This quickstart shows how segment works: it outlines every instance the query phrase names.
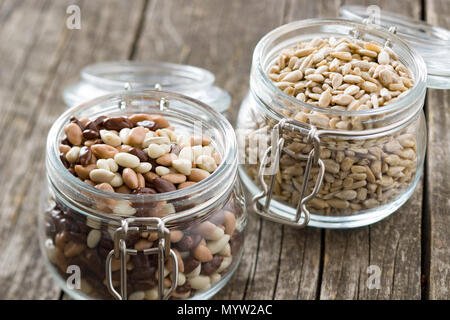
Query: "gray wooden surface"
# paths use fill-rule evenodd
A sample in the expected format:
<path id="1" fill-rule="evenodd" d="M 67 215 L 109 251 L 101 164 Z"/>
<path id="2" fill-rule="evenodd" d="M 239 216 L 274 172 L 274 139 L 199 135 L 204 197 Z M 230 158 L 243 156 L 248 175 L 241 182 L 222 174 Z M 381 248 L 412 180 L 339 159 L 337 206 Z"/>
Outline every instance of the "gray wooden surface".
<path id="1" fill-rule="evenodd" d="M 235 117 L 240 103 L 248 88 L 248 80 L 252 51 L 258 40 L 270 30 L 289 21 L 318 17 L 336 17 L 342 4 L 377 4 L 384 9 L 425 20 L 450 29 L 450 0 L 377 1 L 301 0 L 191 0 L 135 0 L 131 1 L 109 0 L 92 1 L 60 0 L 0 0 L 0 56 L 2 63 L 0 70 L 0 156 L 0 220 L 0 299 L 57 299 L 62 297 L 61 291 L 46 270 L 40 257 L 36 232 L 36 217 L 42 185 L 45 138 L 50 125 L 65 108 L 61 98 L 63 88 L 77 79 L 81 67 L 98 61 L 131 59 L 144 60 L 152 59 L 197 65 L 215 72 L 217 84 L 229 91 L 233 97 L 231 114 Z M 411 199 L 394 215 L 372 226 L 343 231 L 311 229 L 298 231 L 263 220 L 251 214 L 249 221 L 245 255 L 239 268 L 230 282 L 215 298 L 224 299 L 450 299 L 450 178 L 449 151 L 450 91 L 429 90 L 426 107 L 429 143 L 423 180 Z M 66 7 L 77 3 L 81 8 L 81 30 L 66 29 Z M 368 289 L 366 285 L 369 265 L 378 265 L 381 269 L 381 289 Z"/>

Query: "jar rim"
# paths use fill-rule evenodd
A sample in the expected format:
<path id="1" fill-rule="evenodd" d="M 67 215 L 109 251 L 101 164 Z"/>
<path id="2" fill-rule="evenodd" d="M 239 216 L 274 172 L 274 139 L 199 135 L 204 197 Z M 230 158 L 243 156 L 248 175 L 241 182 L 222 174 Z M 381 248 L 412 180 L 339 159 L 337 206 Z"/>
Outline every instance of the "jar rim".
<path id="1" fill-rule="evenodd" d="M 344 19 L 316 18 L 296 21 L 283 25 L 267 33 L 257 44 L 254 51 L 252 64 L 252 68 L 256 73 L 265 89 L 277 94 L 280 98 L 295 106 L 326 114 L 337 116 L 373 116 L 398 111 L 407 108 L 419 100 L 426 93 L 426 81 L 427 71 L 425 63 L 423 59 L 414 48 L 401 38 L 390 32 L 376 28 L 372 26 Z M 263 63 L 266 52 L 266 47 L 273 43 L 276 39 L 285 34 L 305 27 L 320 26 L 328 26 L 333 25 L 349 26 L 358 32 L 379 37 L 393 42 L 405 51 L 409 58 L 414 64 L 414 85 L 406 95 L 397 101 L 392 102 L 387 106 L 375 109 L 355 111 L 339 110 L 315 106 L 301 101 L 285 93 L 274 85 L 267 75 Z M 266 105 L 271 111 L 276 113 L 281 119 L 285 116 L 270 106 Z M 285 108 L 290 109 L 290 107 L 284 104 Z"/>
<path id="2" fill-rule="evenodd" d="M 121 61 L 114 61 L 102 62 L 86 66 L 80 72 L 81 79 L 100 88 L 113 88 L 118 91 L 123 90 L 126 84 L 130 84 L 133 90 L 154 89 L 156 84 L 161 85 L 164 90 L 172 91 L 188 89 L 198 89 L 213 85 L 215 77 L 211 72 L 205 69 L 195 66 L 149 60 L 151 61 L 134 61 L 125 60 Z M 172 77 L 168 80 L 178 79 L 178 81 L 161 83 L 164 77 Z M 138 74 L 145 77 L 139 82 Z M 149 76 L 155 78 L 150 82 Z M 186 79 L 186 81 L 180 81 L 180 79 Z M 158 82 L 156 78 L 160 78 Z M 127 74 L 132 75 L 127 77 Z"/>
<path id="3" fill-rule="evenodd" d="M 141 203 L 163 201 L 177 200 L 191 195 L 218 188 L 222 188 L 223 192 L 218 195 L 219 197 L 230 188 L 233 182 L 230 176 L 237 171 L 237 144 L 233 129 L 225 117 L 201 101 L 177 93 L 162 91 L 147 90 L 145 91 L 126 91 L 105 95 L 71 108 L 64 112 L 53 124 L 48 134 L 47 141 L 47 170 L 54 170 L 70 189 L 79 193 L 85 192 L 90 196 L 108 199 L 133 201 Z M 169 113 L 173 115 L 182 116 L 184 120 L 201 121 L 202 125 L 206 124 L 223 137 L 222 161 L 215 171 L 205 179 L 192 186 L 166 193 L 150 194 L 124 194 L 102 190 L 85 183 L 70 173 L 59 158 L 59 149 L 60 139 L 63 133 L 65 125 L 69 122 L 70 117 L 77 113 L 99 105 L 100 103 L 109 101 L 113 102 L 134 99 L 132 98 L 150 99 L 154 100 L 163 98 L 167 101 L 187 104 L 197 109 L 210 117 L 207 122 L 199 116 L 183 110 L 182 106 L 173 105 L 168 107 L 165 114 Z M 97 111 L 104 114 L 111 110 L 102 109 Z M 122 217 L 118 214 L 107 214 L 113 216 Z M 120 109 L 125 115 L 127 109 Z M 46 172 L 51 181 L 50 172 Z"/>

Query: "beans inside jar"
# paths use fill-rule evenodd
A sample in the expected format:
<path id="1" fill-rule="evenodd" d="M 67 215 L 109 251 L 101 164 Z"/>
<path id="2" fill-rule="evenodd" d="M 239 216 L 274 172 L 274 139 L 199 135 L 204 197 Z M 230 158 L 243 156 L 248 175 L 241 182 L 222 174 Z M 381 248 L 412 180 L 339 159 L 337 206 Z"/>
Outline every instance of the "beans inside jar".
<path id="1" fill-rule="evenodd" d="M 128 116 L 101 116 L 94 119 L 82 118 L 72 118 L 64 128 L 65 135 L 59 147 L 61 162 L 71 174 L 92 187 L 113 193 L 140 195 L 166 193 L 188 188 L 209 177 L 220 165 L 221 159 L 210 138 L 176 133 L 174 129 L 164 117 L 158 114 L 133 114 Z M 171 298 L 184 299 L 205 291 L 221 280 L 231 267 L 235 255 L 241 254 L 243 236 L 238 229 L 239 208 L 230 195 L 224 205 L 198 221 L 194 219 L 178 228 L 170 228 L 170 241 L 178 262 L 178 285 Z M 64 278 L 70 276 L 66 272 L 69 265 L 78 265 L 81 270 L 81 290 L 91 298 L 112 298 L 106 286 L 105 263 L 107 256 L 114 246 L 113 239 L 115 228 L 107 228 L 94 218 L 82 216 L 60 202 L 56 203 L 46 216 L 46 240 L 45 247 L 49 260 Z M 138 255 L 127 255 L 128 299 L 158 299 L 157 278 L 158 261 L 156 255 L 142 255 L 143 250 L 159 246 L 157 232 L 136 232 L 128 234 L 126 247 L 138 250 Z M 110 199 L 96 202 L 97 209 L 112 215 L 161 218 L 185 209 L 166 201 L 147 203 L 133 201 Z M 114 287 L 119 286 L 120 274 L 120 259 L 112 259 L 112 277 Z M 166 263 L 164 284 L 165 288 L 171 287 L 172 277 L 170 263 Z"/>
<path id="2" fill-rule="evenodd" d="M 414 84 L 411 73 L 399 59 L 396 53 L 389 47 L 376 42 L 347 37 L 337 38 L 322 38 L 318 37 L 306 42 L 299 41 L 297 46 L 282 51 L 267 71 L 267 76 L 277 88 L 292 97 L 317 109 L 302 107 L 287 103 L 288 107 L 278 111 L 284 116 L 323 129 L 354 131 L 368 130 L 377 127 L 377 116 L 348 116 L 334 115 L 326 110 L 351 111 L 362 111 L 383 108 L 407 95 Z M 307 205 L 311 212 L 328 215 L 351 214 L 377 207 L 392 201 L 413 184 L 417 172 L 418 156 L 416 138 L 417 125 L 413 124 L 392 134 L 371 139 L 359 139 L 327 137 L 321 137 L 320 156 L 325 165 L 324 181 L 319 192 Z M 280 168 L 275 180 L 274 189 L 275 198 L 296 207 L 300 199 L 305 170 L 306 162 L 284 153 L 280 160 Z M 247 138 L 245 151 L 248 157 L 261 152 L 251 146 L 258 146 L 259 139 L 266 139 L 267 145 L 271 143 L 269 133 L 278 122 L 271 117 L 255 117 L 253 131 Z M 307 156 L 313 148 L 306 137 L 293 132 L 284 132 L 281 136 L 285 139 L 284 148 L 294 154 Z M 260 163 L 246 166 L 248 174 L 257 182 Z M 307 192 L 312 192 L 319 168 L 313 168 L 309 177 Z"/>

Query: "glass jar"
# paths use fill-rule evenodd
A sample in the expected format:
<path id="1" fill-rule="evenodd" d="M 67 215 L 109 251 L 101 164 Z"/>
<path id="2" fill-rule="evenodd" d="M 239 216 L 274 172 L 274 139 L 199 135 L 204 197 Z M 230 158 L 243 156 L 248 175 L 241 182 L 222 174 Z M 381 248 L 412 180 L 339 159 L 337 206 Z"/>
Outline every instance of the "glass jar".
<path id="1" fill-rule="evenodd" d="M 368 25 L 339 19 L 310 19 L 291 23 L 275 29 L 260 40 L 254 51 L 250 79 L 250 91 L 242 103 L 237 122 L 238 143 L 241 156 L 239 173 L 244 186 L 251 196 L 250 206 L 253 211 L 269 219 L 296 227 L 349 228 L 372 224 L 395 212 L 412 194 L 422 174 L 426 144 L 426 127 L 423 110 L 426 87 L 426 67 L 420 55 L 406 43 L 391 32 Z M 283 49 L 295 47 L 298 41 L 306 42 L 317 37 L 327 38 L 347 36 L 368 41 L 374 41 L 391 48 L 410 71 L 415 84 L 407 94 L 386 106 L 367 110 L 341 110 L 321 107 L 302 102 L 278 89 L 266 74 Z M 330 126 L 330 119 L 340 119 L 352 124 L 351 128 L 341 129 Z M 307 115 L 299 118 L 293 119 L 297 114 Z"/>
<path id="2" fill-rule="evenodd" d="M 46 151 L 46 163 L 48 188 L 44 188 L 39 216 L 39 228 L 40 246 L 49 270 L 63 290 L 74 299 L 188 299 L 208 299 L 225 285 L 237 267 L 242 256 L 246 217 L 243 198 L 237 176 L 237 145 L 232 127 L 224 117 L 199 101 L 179 94 L 160 91 L 129 91 L 104 96 L 68 110 L 55 121 L 48 135 Z M 80 180 L 70 173 L 59 158 L 59 144 L 64 138 L 64 128 L 72 118 L 96 118 L 101 115 L 130 115 L 137 113 L 163 114 L 176 132 L 188 134 L 195 133 L 210 137 L 213 146 L 220 156 L 222 162 L 209 177 L 189 187 L 174 191 L 156 194 L 125 194 L 110 192 L 95 188 Z"/>
<path id="3" fill-rule="evenodd" d="M 226 115 L 231 103 L 231 98 L 228 92 L 214 85 L 215 78 L 214 74 L 207 70 L 198 67 L 165 62 L 153 61 L 146 62 L 130 61 L 112 61 L 98 63 L 87 66 L 80 71 L 80 81 L 69 86 L 63 91 L 63 99 L 68 107 L 73 107 L 100 96 L 126 89 L 139 90 L 152 90 L 160 88 L 165 91 L 169 91 L 179 93 L 199 100 L 213 108 L 215 110 Z"/>

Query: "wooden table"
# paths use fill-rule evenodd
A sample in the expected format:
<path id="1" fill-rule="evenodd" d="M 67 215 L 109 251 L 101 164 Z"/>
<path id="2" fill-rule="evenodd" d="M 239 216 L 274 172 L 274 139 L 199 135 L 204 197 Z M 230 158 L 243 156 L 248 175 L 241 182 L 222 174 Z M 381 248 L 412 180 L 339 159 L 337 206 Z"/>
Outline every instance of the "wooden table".
<path id="1" fill-rule="evenodd" d="M 82 66 L 99 61 L 133 59 L 143 60 L 156 59 L 205 67 L 215 73 L 218 85 L 229 91 L 233 96 L 232 112 L 235 117 L 241 100 L 248 89 L 248 80 L 252 51 L 259 39 L 270 30 L 289 21 L 317 17 L 336 17 L 342 4 L 378 4 L 383 9 L 426 20 L 433 24 L 450 28 L 450 0 L 381 1 L 233 0 L 164 0 L 102 1 L 51 0 L 0 0 L 0 55 L 1 59 L 0 170 L 0 299 L 58 299 L 64 296 L 45 268 L 38 248 L 36 222 L 38 202 L 44 179 L 44 151 L 46 135 L 51 124 L 66 108 L 61 99 L 62 88 L 75 81 Z M 250 215 L 245 256 L 233 279 L 215 298 L 222 299 L 450 299 L 450 131 L 450 90 L 429 90 L 425 110 L 427 119 L 429 143 L 424 176 L 413 197 L 396 214 L 372 226 L 349 230 L 322 230 L 310 228 L 298 231 Z M 77 3 L 81 8 L 81 30 L 69 30 L 66 26 L 66 7 Z M 381 289 L 368 289 L 366 283 L 369 265 L 378 265 L 381 269 Z"/>

